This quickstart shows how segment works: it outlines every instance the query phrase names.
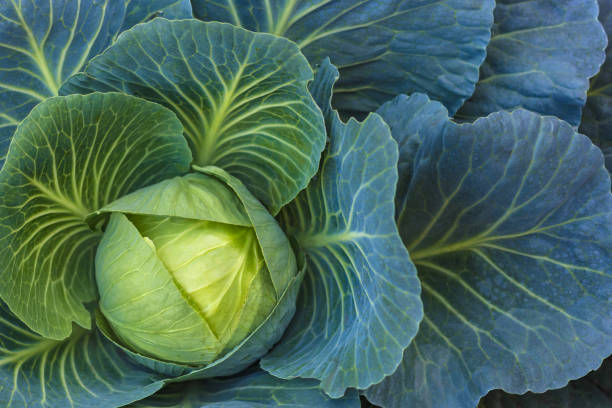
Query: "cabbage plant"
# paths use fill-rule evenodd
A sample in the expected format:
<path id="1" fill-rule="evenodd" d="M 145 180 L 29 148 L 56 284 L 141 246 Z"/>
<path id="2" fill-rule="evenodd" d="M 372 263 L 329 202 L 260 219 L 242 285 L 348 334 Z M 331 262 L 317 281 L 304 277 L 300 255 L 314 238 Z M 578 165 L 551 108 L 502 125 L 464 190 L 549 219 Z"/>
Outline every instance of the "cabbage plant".
<path id="1" fill-rule="evenodd" d="M 588 119 L 606 111 L 595 98 L 606 93 L 605 49 L 607 42 L 596 0 L 311 0 L 215 0 L 10 0 L 0 3 L 0 367 L 0 400 L 6 407 L 357 407 L 371 403 L 384 407 L 474 407 L 493 388 L 517 394 L 558 388 L 598 367 L 612 351 L 612 193 L 601 149 L 578 131 L 592 76 L 589 106 L 580 129 L 606 150 L 607 140 Z"/>

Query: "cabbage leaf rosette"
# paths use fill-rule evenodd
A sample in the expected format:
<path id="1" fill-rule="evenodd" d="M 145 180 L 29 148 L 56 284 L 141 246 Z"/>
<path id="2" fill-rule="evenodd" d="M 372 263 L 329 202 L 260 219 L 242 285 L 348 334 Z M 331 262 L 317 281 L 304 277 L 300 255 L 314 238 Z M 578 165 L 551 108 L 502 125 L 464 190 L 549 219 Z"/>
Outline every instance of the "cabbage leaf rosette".
<path id="1" fill-rule="evenodd" d="M 281 37 L 253 32 L 223 23 L 158 18 L 123 32 L 113 44 L 65 82 L 58 93 L 34 107 L 16 129 L 0 177 L 0 271 L 1 322 L 0 399 L 10 406 L 119 407 L 149 396 L 167 384 L 195 380 L 209 390 L 210 403 L 215 402 L 215 387 L 225 387 L 227 400 L 256 391 L 240 391 L 241 385 L 255 381 L 276 391 L 259 399 L 290 403 L 295 393 L 317 405 L 360 404 L 356 387 L 365 388 L 393 372 L 417 330 L 421 307 L 415 270 L 400 240 L 392 214 L 398 148 L 382 119 L 375 114 L 364 123 L 353 121 L 340 136 L 327 132 L 323 113 L 308 89 L 314 71 L 295 43 Z M 345 322 L 329 321 L 335 331 L 334 350 L 314 347 L 312 351 L 345 356 L 334 363 L 341 372 L 327 392 L 312 379 L 283 379 L 251 367 L 280 340 L 295 314 L 311 314 L 298 295 L 303 292 L 305 277 L 330 281 L 328 315 L 346 290 L 374 299 L 371 304 L 347 304 Z M 334 154 L 346 155 L 345 164 L 365 168 L 361 179 L 351 179 L 349 167 L 336 175 L 320 174 L 317 182 L 328 184 L 330 201 L 336 196 L 341 177 L 352 189 L 353 206 L 337 210 L 348 221 L 374 202 L 378 208 L 367 225 L 346 222 L 329 231 L 330 243 L 320 242 L 321 250 L 337 244 L 333 236 L 341 232 L 344 251 L 335 264 L 321 269 L 310 263 L 304 243 L 276 218 L 311 182 L 330 153 L 322 153 L 327 143 L 334 146 Z M 384 349 L 386 357 L 364 375 L 355 370 L 353 346 L 365 355 Z M 350 156 L 353 144 L 377 146 L 368 155 Z M 201 380 L 238 374 L 236 382 Z M 321 220 L 331 216 L 323 207 L 314 216 Z M 382 331 L 367 333 L 369 325 L 377 325 Z"/>
<path id="2" fill-rule="evenodd" d="M 597 368 L 612 352 L 612 198 L 605 131 L 606 93 L 610 85 L 604 61 L 607 29 L 612 2 L 592 0 L 116 0 L 7 0 L 0 3 L 0 406 L 10 408 L 237 408 L 290 407 L 475 408 L 491 390 L 529 394 L 525 400 L 493 393 L 483 406 L 563 401 L 563 392 L 539 399 L 530 395 L 559 388 Z M 601 378 L 609 364 L 589 377 L 602 386 L 571 389 L 610 388 Z M 582 116 L 590 79 L 589 105 Z"/>

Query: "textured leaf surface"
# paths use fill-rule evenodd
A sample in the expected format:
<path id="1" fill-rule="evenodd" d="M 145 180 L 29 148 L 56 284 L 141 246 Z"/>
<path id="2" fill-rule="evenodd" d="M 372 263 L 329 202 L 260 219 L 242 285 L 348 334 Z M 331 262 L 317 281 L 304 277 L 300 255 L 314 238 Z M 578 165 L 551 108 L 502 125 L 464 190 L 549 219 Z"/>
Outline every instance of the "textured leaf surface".
<path id="1" fill-rule="evenodd" d="M 109 408 L 118 407 L 151 395 L 161 387 L 161 376 L 134 365 L 126 360 L 124 354 L 96 331 L 92 332 L 76 329 L 71 337 L 63 341 L 45 339 L 30 330 L 12 314 L 4 304 L 0 304 L 0 386 L 0 401 L 3 407 L 10 408 L 36 407 L 41 408 L 55 408 L 59 407 L 88 408 L 92 407 Z"/>
<path id="2" fill-rule="evenodd" d="M 397 146 L 390 136 L 389 129 L 377 115 L 371 115 L 363 124 L 352 120 L 344 125 L 335 113 L 330 126 L 330 142 L 319 174 L 304 192 L 280 213 L 287 234 L 294 237 L 306 255 L 308 270 L 299 296 L 296 315 L 280 343 L 260 363 L 264 369 L 281 378 L 305 377 L 319 379 L 324 390 L 333 397 L 341 397 L 347 388 L 365 388 L 393 372 L 399 363 L 404 349 L 415 335 L 422 313 L 422 307 L 419 297 L 420 288 L 414 268 L 402 244 L 392 217 L 394 192 L 397 179 Z M 334 79 L 320 70 L 315 81 Z M 329 96 L 321 101 L 328 104 Z"/>
<path id="3" fill-rule="evenodd" d="M 490 43 L 487 48 L 487 57 L 480 71 L 480 78 L 473 96 L 458 113 L 460 118 L 477 118 L 499 110 L 522 107 L 546 115 L 554 115 L 576 126 L 579 124 L 589 85 L 589 78 L 597 73 L 604 59 L 606 36 L 597 19 L 598 9 L 596 0 L 496 0 L 495 22 Z"/>
<path id="4" fill-rule="evenodd" d="M 267 32 L 285 36 L 295 41 L 312 64 L 316 64 L 327 57 L 340 69 L 340 80 L 335 89 L 334 105 L 344 111 L 370 112 L 398 93 L 425 92 L 434 99 L 441 101 L 454 113 L 471 94 L 478 77 L 478 69 L 483 61 L 493 19 L 492 9 L 496 3 L 492 0 L 332 0 L 311 0 L 307 1 L 285 0 L 248 0 L 239 2 L 232 0 L 193 0 L 194 16 L 206 20 L 225 21 L 251 30 Z"/>
<path id="5" fill-rule="evenodd" d="M 145 367 L 160 374 L 164 375 L 165 378 L 175 378 L 189 373 L 193 371 L 193 367 L 174 363 L 171 363 L 147 357 L 125 347 L 118 338 L 108 322 L 99 309 L 95 310 L 95 321 L 97 328 L 106 339 L 110 341 L 116 347 L 122 350 L 128 358 L 138 365 Z"/>
<path id="6" fill-rule="evenodd" d="M 325 395 L 316 381 L 304 379 L 282 380 L 259 370 L 251 370 L 246 373 L 234 378 L 226 379 L 216 379 L 170 385 L 151 397 L 133 404 L 129 408 L 153 408 L 157 407 L 174 408 L 213 408 L 229 407 L 236 408 L 259 407 L 275 407 L 279 406 L 297 408 L 360 408 L 360 402 L 356 391 L 351 391 L 343 398 L 335 400 Z"/>
<path id="7" fill-rule="evenodd" d="M 592 79 L 587 97 L 587 101 L 580 126 L 580 132 L 590 137 L 603 151 L 606 158 L 606 166 L 612 173 L 612 56 L 612 42 L 609 41 L 606 51 L 606 60 L 597 76 Z M 600 10 L 599 19 L 609 37 L 612 36 L 612 0 L 599 0 L 599 4 Z"/>
<path id="8" fill-rule="evenodd" d="M 415 93 L 409 97 L 402 94 L 384 104 L 376 111 L 390 127 L 392 135 L 398 145 L 399 150 L 398 169 L 398 177 L 399 181 L 396 192 L 396 214 L 398 217 L 402 206 L 402 200 L 406 195 L 413 170 L 416 153 L 422 142 L 425 134 L 434 133 L 441 130 L 448 123 L 448 111 L 438 102 L 432 101 L 424 94 Z"/>
<path id="9" fill-rule="evenodd" d="M 81 70 L 87 61 L 108 46 L 119 30 L 125 14 L 125 6 L 123 1 L 104 0 L 44 0 L 5 0 L 0 3 L 0 169 L 4 161 L 11 138 L 18 124 L 36 104 L 49 97 L 57 95 L 59 87 L 71 75 Z"/>
<path id="10" fill-rule="evenodd" d="M 564 388 L 547 392 L 542 394 L 537 394 L 529 392 L 523 395 L 511 395 L 498 390 L 494 390 L 481 400 L 479 408 L 578 408 L 582 407 L 595 408 L 609 408 L 612 404 L 612 358 L 608 358 L 597 371 L 593 372 L 582 378 L 571 382 Z"/>
<path id="11" fill-rule="evenodd" d="M 120 196 L 157 181 L 186 172 L 191 160 L 190 152 L 182 135 L 182 126 L 173 113 L 156 104 L 129 96 L 116 94 L 93 94 L 50 98 L 36 107 L 17 129 L 6 163 L 0 175 L 0 296 L 17 316 L 33 329 L 46 337 L 61 339 L 69 336 L 73 321 L 86 328 L 90 327 L 90 314 L 82 304 L 96 299 L 96 289 L 93 277 L 95 248 L 102 234 L 89 228 L 85 220 L 89 214 Z"/>
<path id="12" fill-rule="evenodd" d="M 339 71 L 331 62 L 327 56 L 319 65 L 316 69 L 316 74 L 314 79 L 309 85 L 309 90 L 314 99 L 321 110 L 325 121 L 327 132 L 329 133 L 332 123 L 336 115 L 336 111 L 332 107 L 332 102 L 333 92 L 335 84 L 339 78 Z"/>
<path id="13" fill-rule="evenodd" d="M 612 351 L 612 305 L 612 200 L 609 177 L 603 166 L 602 154 L 586 137 L 576 134 L 569 125 L 557 119 L 518 110 L 513 113 L 497 113 L 469 125 L 447 124 L 441 132 L 425 135 L 416 156 L 414 170 L 398 219 L 401 235 L 417 268 L 422 286 L 425 315 L 417 336 L 405 353 L 403 362 L 397 372 L 366 392 L 371 401 L 384 406 L 455 407 L 473 407 L 490 389 L 499 388 L 518 394 L 530 389 L 539 392 L 559 387 L 597 367 Z"/>
<path id="14" fill-rule="evenodd" d="M 169 19 L 188 19 L 193 17 L 191 4 L 189 0 L 126 0 L 126 15 L 122 26 L 121 31 L 127 30 L 137 24 L 145 22 L 156 17 L 163 17 Z"/>
<path id="15" fill-rule="evenodd" d="M 249 190 L 275 214 L 304 188 L 317 170 L 320 154 L 324 146 L 325 134 L 323 119 L 305 85 L 312 79 L 312 72 L 306 60 L 295 45 L 286 39 L 250 32 L 227 24 L 157 19 L 124 33 L 115 44 L 91 62 L 84 73 L 73 77 L 61 91 L 67 93 L 82 93 L 113 90 L 136 95 L 162 104 L 173 110 L 184 124 L 186 137 L 193 151 L 195 164 L 220 166 L 246 184 Z"/>

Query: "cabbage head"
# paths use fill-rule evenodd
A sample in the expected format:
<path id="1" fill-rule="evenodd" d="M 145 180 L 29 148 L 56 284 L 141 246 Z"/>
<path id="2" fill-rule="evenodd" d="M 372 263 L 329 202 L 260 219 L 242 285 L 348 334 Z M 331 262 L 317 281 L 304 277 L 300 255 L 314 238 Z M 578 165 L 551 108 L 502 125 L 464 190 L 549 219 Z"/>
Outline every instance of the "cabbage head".
<path id="1" fill-rule="evenodd" d="M 134 351 L 163 360 L 197 366 L 211 363 L 238 345 L 261 326 L 275 308 L 294 308 L 295 299 L 283 297 L 291 280 L 296 278 L 297 268 L 295 257 L 288 241 L 278 224 L 252 196 L 244 198 L 258 206 L 253 223 L 239 196 L 221 180 L 209 175 L 194 173 L 180 178 L 174 178 L 136 192 L 111 204 L 112 214 L 96 254 L 96 280 L 100 295 L 99 308 L 119 339 Z M 180 196 L 195 197 L 202 202 L 202 211 L 198 212 L 177 205 Z M 157 196 L 176 205 L 169 212 L 145 202 Z M 276 341 L 288 322 L 284 322 L 269 338 L 262 338 L 268 348 Z"/>

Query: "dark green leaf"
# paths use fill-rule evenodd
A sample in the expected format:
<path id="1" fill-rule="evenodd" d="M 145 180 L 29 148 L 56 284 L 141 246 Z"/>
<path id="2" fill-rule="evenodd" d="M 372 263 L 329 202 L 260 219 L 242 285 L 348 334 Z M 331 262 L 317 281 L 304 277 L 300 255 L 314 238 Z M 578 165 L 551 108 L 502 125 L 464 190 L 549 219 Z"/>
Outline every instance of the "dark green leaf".
<path id="1" fill-rule="evenodd" d="M 406 195 L 413 170 L 416 153 L 423 140 L 424 134 L 431 132 L 435 133 L 437 129 L 441 129 L 448 123 L 448 111 L 438 102 L 430 101 L 426 95 L 417 93 L 410 96 L 400 95 L 380 107 L 377 112 L 389 126 L 393 137 L 397 143 L 399 148 L 398 175 L 399 182 L 396 193 L 396 216 L 402 208 L 402 200 Z"/>
<path id="2" fill-rule="evenodd" d="M 238 376 L 231 378 L 192 382 L 170 385 L 151 397 L 133 404 L 129 408 L 154 408 L 158 407 L 173 408 L 253 408 L 276 407 L 305 408 L 360 408 L 359 398 L 356 391 L 350 391 L 343 398 L 334 400 L 325 395 L 316 381 L 304 379 L 283 380 L 279 379 L 259 370 L 250 370 Z"/>
<path id="3" fill-rule="evenodd" d="M 17 126 L 36 104 L 49 97 L 58 95 L 58 89 L 68 77 L 81 70 L 87 61 L 109 45 L 118 32 L 125 15 L 125 5 L 123 1 L 109 0 L 84 0 L 80 1 L 68 0 L 3 0 L 0 4 L 0 169 L 4 161 L 11 138 Z"/>
<path id="4" fill-rule="evenodd" d="M 606 158 L 606 166 L 611 173 L 612 171 L 612 42 L 609 41 L 606 51 L 606 60 L 599 73 L 596 77 L 592 79 L 587 97 L 587 103 L 584 110 L 582 121 L 580 125 L 580 132 L 585 134 L 590 137 L 597 145 L 601 147 Z M 612 0 L 599 0 L 600 13 L 599 19 L 609 37 L 612 35 Z"/>
<path id="5" fill-rule="evenodd" d="M 126 95 L 97 93 L 86 96 L 53 97 L 38 105 L 18 127 L 5 164 L 0 175 L 0 296 L 17 316 L 30 327 L 46 337 L 62 340 L 70 334 L 73 321 L 86 328 L 90 328 L 90 314 L 82 304 L 96 299 L 97 292 L 94 280 L 94 253 L 102 233 L 91 229 L 85 221 L 89 214 L 127 193 L 166 178 L 186 173 L 192 156 L 182 135 L 182 126 L 173 113 L 156 104 Z"/>
<path id="6" fill-rule="evenodd" d="M 416 333 L 422 314 L 422 305 L 419 297 L 420 289 L 414 267 L 399 237 L 393 218 L 393 200 L 397 178 L 397 146 L 384 122 L 375 114 L 362 123 L 352 120 L 344 125 L 335 112 L 330 127 L 330 142 L 318 175 L 298 198 L 281 212 L 281 220 L 288 235 L 293 236 L 306 255 L 308 271 L 299 296 L 296 315 L 280 343 L 261 362 L 262 368 L 281 378 L 307 377 L 321 380 L 321 386 L 332 397 L 341 397 L 347 388 L 367 388 L 395 370 L 402 357 L 402 353 Z M 316 81 L 334 81 L 334 75 L 329 75 L 320 69 Z M 330 102 L 321 92 L 323 103 Z M 331 85 L 321 88 L 331 90 Z"/>
<path id="7" fill-rule="evenodd" d="M 573 381 L 563 388 L 539 394 L 529 392 L 523 395 L 514 395 L 505 393 L 499 390 L 494 390 L 481 400 L 479 408 L 603 408 L 608 408 L 612 406 L 612 358 L 608 358 L 597 371 L 592 372 L 583 378 Z"/>
<path id="8" fill-rule="evenodd" d="M 76 328 L 71 337 L 62 341 L 46 339 L 36 334 L 30 330 L 0 302 L 0 401 L 5 408 L 23 408 L 27 407 L 48 408 L 68 407 L 75 408 L 114 408 L 147 397 L 161 388 L 161 376 L 130 363 L 122 352 L 114 346 L 97 331 L 91 332 Z"/>
<path id="9" fill-rule="evenodd" d="M 415 157 L 414 169 L 398 219 L 401 235 L 417 268 L 422 286 L 425 315 L 416 338 L 405 353 L 402 365 L 393 375 L 366 391 L 368 399 L 382 406 L 473 407 L 490 389 L 499 388 L 516 393 L 532 390 L 539 392 L 559 387 L 597 367 L 612 350 L 612 199 L 609 176 L 605 170 L 601 153 L 586 137 L 576 134 L 568 124 L 557 119 L 519 110 L 512 113 L 501 112 L 467 125 L 448 124 L 432 133 L 423 130 L 422 144 Z"/>
<path id="10" fill-rule="evenodd" d="M 114 90 L 139 96 L 162 104 L 173 110 L 184 124 L 186 137 L 193 151 L 195 164 L 221 167 L 245 183 L 249 190 L 275 214 L 304 188 L 317 170 L 321 151 L 324 147 L 325 131 L 322 117 L 307 89 L 307 82 L 312 79 L 312 71 L 297 47 L 288 40 L 264 34 L 253 33 L 227 24 L 157 19 L 146 24 L 138 25 L 121 36 L 116 43 L 90 63 L 83 74 L 73 77 L 61 90 L 66 93 Z"/>
<path id="11" fill-rule="evenodd" d="M 324 117 L 328 133 L 329 134 L 331 125 L 337 112 L 332 107 L 332 99 L 334 86 L 339 77 L 339 70 L 333 65 L 327 56 L 317 68 L 316 71 L 315 80 L 309 84 L 309 90 L 314 99 L 321 110 Z"/>
<path id="12" fill-rule="evenodd" d="M 441 101 L 454 113 L 473 92 L 478 76 L 478 69 L 483 61 L 493 19 L 492 11 L 495 4 L 494 0 L 333 0 L 310 0 L 306 1 L 284 0 L 247 0 L 239 2 L 232 0 L 193 0 L 194 16 L 206 20 L 225 21 L 252 30 L 282 35 L 295 41 L 312 64 L 316 64 L 327 57 L 340 69 L 340 80 L 335 89 L 334 103 L 341 111 L 366 112 L 374 110 L 387 100 L 400 93 L 424 92 Z"/>
<path id="13" fill-rule="evenodd" d="M 190 0 L 124 0 L 126 4 L 126 15 L 121 30 L 123 31 L 128 29 L 139 23 L 145 22 L 156 17 L 163 17 L 169 19 L 186 19 L 193 18 L 192 9 Z"/>
<path id="14" fill-rule="evenodd" d="M 554 115 L 576 126 L 579 124 L 589 84 L 588 79 L 597 73 L 605 57 L 606 36 L 597 19 L 597 0 L 496 0 L 495 21 L 491 41 L 487 48 L 487 57 L 480 71 L 480 78 L 473 96 L 459 111 L 458 117 L 472 119 L 503 109 L 524 108 L 546 115 Z"/>

